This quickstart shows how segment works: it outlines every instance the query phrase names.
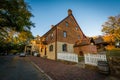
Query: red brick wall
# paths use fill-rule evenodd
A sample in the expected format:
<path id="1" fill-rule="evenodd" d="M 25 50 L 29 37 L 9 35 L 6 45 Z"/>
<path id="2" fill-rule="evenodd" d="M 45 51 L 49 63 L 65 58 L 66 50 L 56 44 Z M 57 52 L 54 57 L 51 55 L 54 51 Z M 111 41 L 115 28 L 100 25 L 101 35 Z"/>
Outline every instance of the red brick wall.
<path id="1" fill-rule="evenodd" d="M 83 52 L 83 54 L 88 53 L 97 53 L 97 47 L 93 45 L 85 45 L 87 46 L 75 47 L 74 48 L 74 52 L 78 54 L 78 55 L 82 55 Z"/>
<path id="2" fill-rule="evenodd" d="M 81 41 L 83 38 L 83 33 L 81 31 L 79 26 L 75 21 L 73 17 L 74 16 L 70 16 L 68 17 L 59 24 L 56 26 L 54 27 L 57 27 L 57 41 L 61 42 L 65 42 L 73 44 L 76 44 L 74 43 L 78 40 L 78 36 L 80 36 Z M 48 38 L 47 42 L 50 43 L 54 42 L 56 38 L 56 29 L 53 29 L 49 31 L 49 32 L 46 36 L 47 38 L 48 36 Z M 64 39 L 63 34 L 64 30 L 67 34 L 67 37 L 65 38 Z M 51 35 L 53 32 L 53 37 L 51 40 Z M 66 21 L 68 24 L 68 26 L 66 26 Z M 76 31 L 76 27 L 78 27 L 78 28 Z"/>
<path id="3" fill-rule="evenodd" d="M 86 46 L 82 46 L 81 49 L 84 53 L 97 53 L 97 49 L 96 46 L 92 45 L 88 45 Z"/>
<path id="4" fill-rule="evenodd" d="M 74 52 L 78 54 L 79 55 L 80 55 L 79 52 L 80 52 L 80 48 L 78 47 L 74 47 Z"/>
<path id="5" fill-rule="evenodd" d="M 50 31 L 49 32 L 46 36 L 45 39 L 49 45 L 50 42 L 51 43 L 55 42 L 56 38 L 56 29 Z M 53 33 L 53 37 L 52 35 Z"/>
<path id="6" fill-rule="evenodd" d="M 69 17 L 64 21 L 58 25 L 57 30 L 57 41 L 63 42 L 67 42 L 73 44 L 78 40 L 78 34 L 82 40 L 83 36 L 82 32 L 81 32 L 79 27 L 74 20 L 72 16 L 71 16 Z M 66 31 L 67 32 L 67 36 L 65 39 L 63 36 L 63 31 Z M 68 26 L 66 26 L 66 21 L 68 24 Z M 78 28 L 78 30 L 76 30 L 76 25 Z"/>

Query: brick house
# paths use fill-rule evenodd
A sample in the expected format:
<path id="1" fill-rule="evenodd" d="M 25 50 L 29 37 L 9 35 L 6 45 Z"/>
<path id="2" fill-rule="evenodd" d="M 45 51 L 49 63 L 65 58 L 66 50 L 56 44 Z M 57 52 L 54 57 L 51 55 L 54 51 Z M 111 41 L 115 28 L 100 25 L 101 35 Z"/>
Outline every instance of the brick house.
<path id="1" fill-rule="evenodd" d="M 68 16 L 58 23 L 59 24 L 53 25 L 52 24 L 51 29 L 42 36 L 41 36 L 39 40 L 40 41 L 36 40 L 37 41 L 36 44 L 39 45 L 39 52 L 42 58 L 43 57 L 47 57 L 49 59 L 57 60 L 57 53 L 75 53 L 81 55 L 83 55 L 83 53 L 91 51 L 90 48 L 91 47 L 89 38 L 86 37 L 82 31 L 80 27 L 74 17 L 72 13 L 72 10 L 69 9 L 68 12 Z M 94 47 L 95 49 L 95 46 Z"/>

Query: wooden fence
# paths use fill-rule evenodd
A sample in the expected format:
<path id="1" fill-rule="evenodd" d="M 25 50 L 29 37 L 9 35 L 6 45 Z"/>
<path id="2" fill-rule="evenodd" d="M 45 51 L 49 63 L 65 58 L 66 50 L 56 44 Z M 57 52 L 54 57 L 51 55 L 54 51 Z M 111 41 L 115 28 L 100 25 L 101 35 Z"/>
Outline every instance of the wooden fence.
<path id="1" fill-rule="evenodd" d="M 57 59 L 59 60 L 63 60 L 67 61 L 76 62 L 78 63 L 78 55 L 73 53 L 57 53 Z"/>
<path id="2" fill-rule="evenodd" d="M 100 61 L 107 61 L 106 56 L 105 54 L 84 54 L 85 61 L 85 65 L 86 64 L 97 66 L 99 60 Z"/>

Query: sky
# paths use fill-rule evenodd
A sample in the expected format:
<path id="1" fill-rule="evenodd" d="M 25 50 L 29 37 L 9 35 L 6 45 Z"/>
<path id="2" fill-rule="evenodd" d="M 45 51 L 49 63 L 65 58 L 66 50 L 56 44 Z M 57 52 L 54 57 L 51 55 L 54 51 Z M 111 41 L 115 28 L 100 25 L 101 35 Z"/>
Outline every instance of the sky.
<path id="1" fill-rule="evenodd" d="M 74 16 L 77 22 L 85 35 L 90 37 L 95 36 L 102 35 L 103 33 L 101 32 L 102 28 L 102 26 L 108 19 L 108 17 L 113 16 L 118 16 L 116 15 L 120 14 L 120 0 L 25 0 L 31 7 L 31 13 L 35 16 L 31 18 L 31 20 L 34 24 L 35 23 L 36 28 L 31 28 L 32 34 L 35 36 L 39 35 L 40 36 L 44 35 L 47 31 L 51 29 L 51 25 L 55 25 L 68 16 L 68 12 L 67 14 L 68 9 L 71 9 Z"/>

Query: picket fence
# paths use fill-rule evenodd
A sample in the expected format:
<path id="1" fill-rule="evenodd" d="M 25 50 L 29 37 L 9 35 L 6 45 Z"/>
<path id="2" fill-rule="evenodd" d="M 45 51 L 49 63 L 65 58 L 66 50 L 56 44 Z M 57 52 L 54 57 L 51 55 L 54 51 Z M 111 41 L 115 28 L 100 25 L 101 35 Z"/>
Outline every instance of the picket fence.
<path id="1" fill-rule="evenodd" d="M 78 63 L 78 55 L 73 53 L 57 53 L 57 59 L 59 60 L 63 60 L 67 61 L 76 62 Z"/>
<path id="2" fill-rule="evenodd" d="M 100 61 L 107 61 L 106 56 L 105 54 L 84 54 L 85 61 L 85 65 L 86 64 L 97 66 L 99 60 Z"/>

